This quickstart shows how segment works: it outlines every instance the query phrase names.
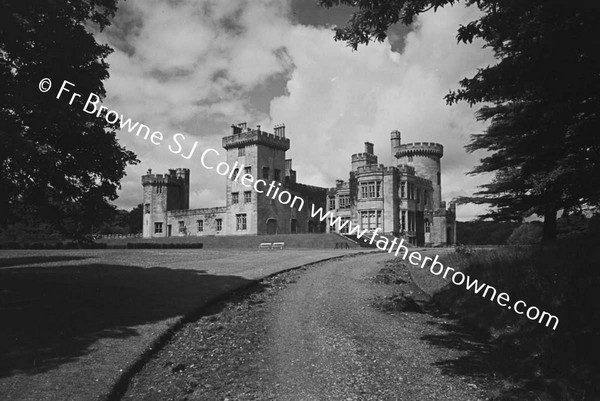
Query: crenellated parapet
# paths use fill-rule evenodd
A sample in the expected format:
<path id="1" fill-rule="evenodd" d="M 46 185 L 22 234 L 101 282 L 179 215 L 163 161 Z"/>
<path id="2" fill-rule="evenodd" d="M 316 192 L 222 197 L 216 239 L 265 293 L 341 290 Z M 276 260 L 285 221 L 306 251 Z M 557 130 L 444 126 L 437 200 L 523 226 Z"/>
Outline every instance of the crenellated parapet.
<path id="1" fill-rule="evenodd" d="M 195 215 L 201 216 L 200 215 L 218 214 L 227 213 L 227 207 L 210 207 L 208 208 L 186 209 L 172 210 L 168 211 L 168 215 L 172 217 L 181 217 Z"/>
<path id="2" fill-rule="evenodd" d="M 290 140 L 283 135 L 284 131 L 282 131 L 281 127 L 277 127 L 277 131 L 281 135 L 276 135 L 263 131 L 258 128 L 254 130 L 248 128 L 247 130 L 234 130 L 234 134 L 223 138 L 222 143 L 222 147 L 226 149 L 244 147 L 250 145 L 255 145 L 262 144 L 277 149 L 285 151 L 289 150 L 290 146 Z"/>
<path id="3" fill-rule="evenodd" d="M 428 142 L 417 142 L 415 143 L 403 144 L 398 147 L 398 150 L 395 156 L 398 158 L 409 156 L 423 156 L 425 155 L 441 157 L 443 156 L 443 145 L 438 143 Z"/>
<path id="4" fill-rule="evenodd" d="M 363 174 L 376 173 L 388 174 L 392 174 L 397 171 L 396 167 L 390 166 L 385 166 L 382 164 L 377 165 L 375 164 L 368 164 L 370 165 L 360 166 L 356 170 L 357 177 Z"/>
<path id="5" fill-rule="evenodd" d="M 369 164 L 377 164 L 378 159 L 376 155 L 369 153 L 356 153 L 358 154 L 353 154 L 351 157 L 352 162 L 364 161 L 368 163 Z"/>
<path id="6" fill-rule="evenodd" d="M 416 174 L 415 169 L 414 167 L 407 165 L 401 165 L 397 166 L 397 169 L 401 175 L 408 175 L 413 176 Z"/>
<path id="7" fill-rule="evenodd" d="M 147 175 L 142 176 L 142 186 L 151 185 L 159 185 L 163 186 L 167 185 L 176 186 L 181 186 L 189 184 L 189 169 L 178 168 L 180 169 L 171 169 L 168 174 L 151 174 L 151 169 Z"/>

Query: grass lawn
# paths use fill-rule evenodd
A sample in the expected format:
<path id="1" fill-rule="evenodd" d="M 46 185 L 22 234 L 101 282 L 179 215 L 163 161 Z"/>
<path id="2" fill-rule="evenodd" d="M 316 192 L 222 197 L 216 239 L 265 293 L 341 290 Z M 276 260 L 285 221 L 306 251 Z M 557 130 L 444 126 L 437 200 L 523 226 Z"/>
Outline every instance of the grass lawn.
<path id="1" fill-rule="evenodd" d="M 273 273 L 327 258 L 355 252 L 335 250 L 294 250 L 272 251 L 216 249 L 175 249 L 171 250 L 26 250 L 0 251 L 0 400 L 34 399 L 39 400 L 96 399 L 107 394 L 122 374 L 158 337 L 183 316 L 197 309 L 216 297 Z"/>

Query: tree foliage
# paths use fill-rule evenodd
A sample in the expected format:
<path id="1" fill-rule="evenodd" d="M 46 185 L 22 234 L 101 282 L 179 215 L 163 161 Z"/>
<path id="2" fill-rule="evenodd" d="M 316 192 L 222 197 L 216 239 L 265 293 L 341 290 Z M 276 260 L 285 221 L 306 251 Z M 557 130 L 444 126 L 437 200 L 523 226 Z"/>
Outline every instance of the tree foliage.
<path id="1" fill-rule="evenodd" d="M 485 133 L 473 135 L 467 151 L 486 150 L 490 152 L 471 173 L 493 172 L 496 178 L 473 197 L 462 200 L 490 204 L 496 208 L 486 216 L 501 220 L 519 220 L 534 213 L 545 217 L 544 237 L 551 240 L 556 234 L 556 214 L 559 209 L 574 210 L 586 207 L 597 210 L 600 202 L 600 117 L 600 26 L 597 22 L 600 16 L 600 7 L 597 2 L 577 0 L 464 0 L 467 5 L 476 6 L 483 12 L 480 18 L 458 28 L 457 42 L 470 43 L 479 38 L 495 53 L 498 63 L 479 70 L 473 77 L 463 79 L 458 90 L 451 91 L 445 98 L 448 104 L 464 101 L 471 105 L 484 103 L 477 113 L 477 118 L 490 123 Z M 356 10 L 346 26 L 336 29 L 335 40 L 345 40 L 354 50 L 361 44 L 384 40 L 389 26 L 400 21 L 408 25 L 423 11 L 455 4 L 456 0 L 385 0 L 376 2 L 364 0 L 321 0 L 322 5 L 329 7 L 341 4 L 355 6 Z"/>
<path id="2" fill-rule="evenodd" d="M 114 127 L 109 126 L 105 120 L 83 112 L 81 104 L 69 105 L 68 101 L 59 101 L 37 89 L 41 78 L 50 78 L 55 86 L 66 80 L 74 83 L 79 93 L 93 92 L 103 97 L 105 93 L 102 81 L 108 77 L 108 66 L 104 59 L 112 51 L 108 46 L 97 43 L 90 29 L 102 29 L 108 25 L 116 10 L 116 0 L 48 1 L 34 0 L 28 1 L 0 0 L 0 139 L 3 145 L 0 151 L 2 170 L 0 177 L 0 227 L 17 222 L 24 213 L 32 214 L 51 224 L 65 234 L 76 234 L 88 220 L 100 219 L 107 208 L 107 200 L 115 199 L 126 165 L 137 162 L 135 155 L 121 146 L 117 141 Z"/>

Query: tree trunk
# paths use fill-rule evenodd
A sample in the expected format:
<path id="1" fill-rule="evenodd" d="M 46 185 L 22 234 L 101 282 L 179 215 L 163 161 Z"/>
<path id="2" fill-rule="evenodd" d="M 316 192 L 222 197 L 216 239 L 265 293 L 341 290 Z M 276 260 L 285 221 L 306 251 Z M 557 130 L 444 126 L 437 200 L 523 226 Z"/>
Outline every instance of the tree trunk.
<path id="1" fill-rule="evenodd" d="M 556 240 L 557 226 L 557 211 L 554 209 L 548 209 L 544 215 L 543 236 L 542 242 L 545 243 L 551 242 Z"/>

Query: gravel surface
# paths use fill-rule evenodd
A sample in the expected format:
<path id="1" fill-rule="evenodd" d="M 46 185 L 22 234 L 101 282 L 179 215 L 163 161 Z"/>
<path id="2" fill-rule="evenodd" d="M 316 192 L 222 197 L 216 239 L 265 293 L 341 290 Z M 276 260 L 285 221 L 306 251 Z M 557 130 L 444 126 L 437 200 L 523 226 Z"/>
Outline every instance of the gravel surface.
<path id="1" fill-rule="evenodd" d="M 443 369 L 447 362 L 459 359 L 478 348 L 485 353 L 485 344 L 477 344 L 470 338 L 451 338 L 448 328 L 456 323 L 442 317 L 435 317 L 427 303 L 428 296 L 412 283 L 406 266 L 396 262 L 386 253 L 347 257 L 279 275 L 233 297 L 229 302 L 214 306 L 204 317 L 183 327 L 166 346 L 152 358 L 132 381 L 124 399 L 133 400 L 403 400 L 485 400 L 496 383 L 487 378 L 464 376 Z M 426 313 L 402 312 L 405 303 L 397 302 L 399 297 L 413 299 Z M 427 341 L 432 338 L 447 339 L 448 341 Z"/>

